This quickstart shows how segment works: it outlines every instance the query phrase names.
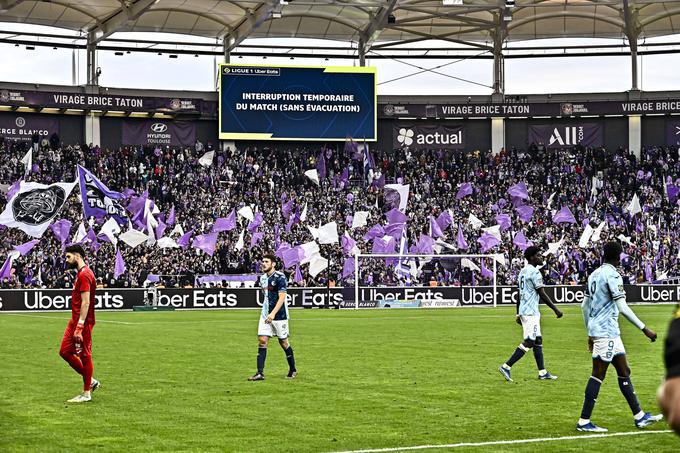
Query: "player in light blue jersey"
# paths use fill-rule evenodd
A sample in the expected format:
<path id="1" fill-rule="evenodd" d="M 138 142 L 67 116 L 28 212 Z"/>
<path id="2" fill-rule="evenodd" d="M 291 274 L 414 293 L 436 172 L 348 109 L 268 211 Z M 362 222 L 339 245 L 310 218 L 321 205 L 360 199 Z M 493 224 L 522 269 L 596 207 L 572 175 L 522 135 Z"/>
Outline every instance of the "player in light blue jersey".
<path id="1" fill-rule="evenodd" d="M 283 273 L 275 270 L 276 258 L 272 253 L 262 256 L 261 269 L 264 273 L 260 278 L 260 286 L 264 293 L 264 297 L 261 315 L 258 328 L 258 340 L 257 373 L 247 380 L 252 381 L 259 381 L 264 380 L 264 368 L 269 338 L 276 335 L 280 345 L 284 351 L 289 365 L 289 371 L 286 378 L 293 379 L 297 376 L 297 372 L 293 350 L 289 343 L 288 309 L 286 305 L 287 281 Z"/>
<path id="2" fill-rule="evenodd" d="M 520 297 L 517 304 L 517 311 L 516 322 L 523 327 L 524 340 L 516 349 L 508 361 L 501 365 L 499 370 L 506 380 L 512 382 L 510 371 L 512 366 L 524 356 L 529 349 L 533 349 L 534 356 L 539 372 L 538 378 L 542 380 L 553 380 L 558 378 L 545 370 L 542 346 L 542 336 L 540 326 L 540 317 L 539 304 L 541 300 L 552 309 L 558 318 L 564 315 L 554 304 L 545 291 L 541 273 L 537 266 L 542 266 L 543 262 L 540 248 L 535 246 L 529 246 L 524 253 L 527 264 L 521 271 L 518 278 Z"/>
<path id="3" fill-rule="evenodd" d="M 617 371 L 619 387 L 632 411 L 636 427 L 643 428 L 662 419 L 662 415 L 652 415 L 642 410 L 630 379 L 630 369 L 627 362 L 625 349 L 620 337 L 618 318 L 620 313 L 646 335 L 653 343 L 658 335 L 643 324 L 628 306 L 622 279 L 616 268 L 620 265 L 620 256 L 623 251 L 622 246 L 617 242 L 609 242 L 604 245 L 603 264 L 589 276 L 582 308 L 584 321 L 588 335 L 588 346 L 592 356 L 592 374 L 587 383 L 581 416 L 577 424 L 577 431 L 596 432 L 604 432 L 608 430 L 591 423 L 590 418 L 609 364 L 612 363 Z"/>

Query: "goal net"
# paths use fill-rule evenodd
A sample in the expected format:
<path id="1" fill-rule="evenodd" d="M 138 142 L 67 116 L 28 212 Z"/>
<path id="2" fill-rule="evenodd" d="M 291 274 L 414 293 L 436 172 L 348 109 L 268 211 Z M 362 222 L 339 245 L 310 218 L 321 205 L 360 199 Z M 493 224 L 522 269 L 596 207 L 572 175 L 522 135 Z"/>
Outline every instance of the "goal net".
<path id="1" fill-rule="evenodd" d="M 409 308 L 422 307 L 429 308 L 452 307 L 467 305 L 488 305 L 496 307 L 498 303 L 498 290 L 497 279 L 498 263 L 494 254 L 357 254 L 354 258 L 353 294 L 345 294 L 346 308 L 387 308 L 402 307 Z"/>

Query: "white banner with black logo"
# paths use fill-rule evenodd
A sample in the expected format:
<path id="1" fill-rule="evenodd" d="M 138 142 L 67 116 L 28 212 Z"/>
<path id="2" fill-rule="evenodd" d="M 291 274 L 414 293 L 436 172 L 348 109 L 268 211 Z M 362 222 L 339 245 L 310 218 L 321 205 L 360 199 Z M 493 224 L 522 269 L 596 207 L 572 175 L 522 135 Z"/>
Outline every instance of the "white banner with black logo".
<path id="1" fill-rule="evenodd" d="M 0 225 L 20 229 L 30 236 L 40 238 L 55 218 L 68 198 L 76 183 L 58 183 L 47 185 L 31 182 L 27 183 L 22 181 L 18 192 L 13 196 L 0 216 Z"/>
<path id="2" fill-rule="evenodd" d="M 464 127 L 460 125 L 428 124 L 426 125 L 416 124 L 400 124 L 393 127 L 393 146 L 395 149 L 400 148 L 407 148 L 415 150 L 438 149 L 460 149 L 465 147 Z"/>

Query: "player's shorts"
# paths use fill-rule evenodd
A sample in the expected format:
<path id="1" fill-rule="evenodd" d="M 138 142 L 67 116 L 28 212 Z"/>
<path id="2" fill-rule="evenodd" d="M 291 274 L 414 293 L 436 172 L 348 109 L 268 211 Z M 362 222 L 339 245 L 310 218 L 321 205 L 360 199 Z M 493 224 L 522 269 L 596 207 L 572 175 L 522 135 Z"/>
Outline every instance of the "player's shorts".
<path id="1" fill-rule="evenodd" d="M 260 318 L 258 329 L 258 336 L 266 336 L 268 337 L 277 336 L 279 340 L 283 340 L 289 338 L 289 331 L 288 320 L 273 320 L 271 324 L 267 324 L 264 319 Z"/>
<path id="2" fill-rule="evenodd" d="M 68 323 L 61 342 L 60 353 L 68 353 L 82 357 L 84 356 L 91 357 L 92 347 L 92 331 L 93 325 L 86 323 L 83 329 L 82 335 L 83 335 L 83 345 L 75 345 L 73 335 L 78 322 L 72 320 Z"/>
<path id="3" fill-rule="evenodd" d="M 540 316 L 536 315 L 521 315 L 520 318 L 522 323 L 523 331 L 523 338 L 526 340 L 534 340 L 541 335 L 540 322 Z"/>
<path id="4" fill-rule="evenodd" d="M 593 339 L 593 347 L 592 358 L 598 358 L 603 361 L 610 363 L 615 356 L 625 354 L 626 352 L 624 346 L 620 337 L 611 338 L 603 337 L 597 337 Z"/>

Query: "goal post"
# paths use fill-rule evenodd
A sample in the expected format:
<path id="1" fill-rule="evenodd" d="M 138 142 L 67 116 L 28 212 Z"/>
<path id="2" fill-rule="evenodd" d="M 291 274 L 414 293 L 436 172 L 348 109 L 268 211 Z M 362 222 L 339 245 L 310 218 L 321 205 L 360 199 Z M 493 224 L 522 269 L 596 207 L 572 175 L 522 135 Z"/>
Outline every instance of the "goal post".
<path id="1" fill-rule="evenodd" d="M 492 269 L 490 269 L 493 273 L 492 281 L 493 293 L 493 308 L 497 307 L 498 303 L 498 283 L 497 274 L 498 268 L 497 255 L 493 254 L 401 254 L 397 253 L 391 254 L 380 254 L 358 253 L 354 255 L 354 308 L 359 309 L 361 280 L 360 260 L 363 258 L 382 259 L 392 259 L 400 262 L 400 266 L 405 261 L 421 260 L 428 262 L 435 259 L 442 260 L 461 260 L 460 267 L 466 267 L 462 261 L 466 259 L 472 262 L 472 260 L 481 260 L 488 259 L 492 264 Z"/>

